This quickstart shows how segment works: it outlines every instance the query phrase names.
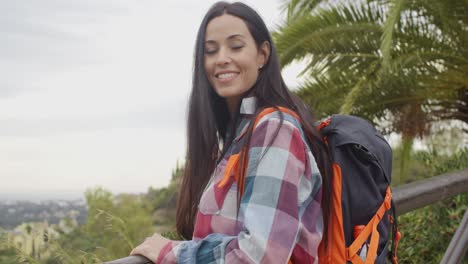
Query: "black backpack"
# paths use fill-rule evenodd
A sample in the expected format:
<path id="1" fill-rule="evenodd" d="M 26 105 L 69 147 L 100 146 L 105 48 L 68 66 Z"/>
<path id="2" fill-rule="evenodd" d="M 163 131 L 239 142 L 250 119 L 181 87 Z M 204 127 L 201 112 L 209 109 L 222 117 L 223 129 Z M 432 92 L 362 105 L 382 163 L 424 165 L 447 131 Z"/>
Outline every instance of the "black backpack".
<path id="1" fill-rule="evenodd" d="M 394 204 L 391 197 L 391 190 L 392 150 L 388 143 L 367 120 L 354 116 L 334 115 L 320 123 L 319 128 L 329 150 L 334 169 L 332 184 L 333 191 L 332 206 L 328 228 L 328 249 L 321 245 L 319 252 L 319 263 L 385 263 L 388 255 L 393 263 L 397 263 L 396 250 L 401 234 L 398 232 Z M 390 241 L 393 241 L 389 253 Z"/>

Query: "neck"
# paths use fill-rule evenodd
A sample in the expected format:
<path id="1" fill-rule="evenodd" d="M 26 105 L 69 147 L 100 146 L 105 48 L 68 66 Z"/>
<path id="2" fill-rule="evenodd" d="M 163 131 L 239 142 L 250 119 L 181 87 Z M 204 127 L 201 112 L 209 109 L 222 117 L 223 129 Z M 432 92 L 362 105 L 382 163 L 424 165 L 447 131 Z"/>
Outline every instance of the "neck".
<path id="1" fill-rule="evenodd" d="M 234 98 L 226 98 L 226 101 L 227 105 L 230 115 L 231 119 L 233 119 L 235 117 L 236 113 L 238 110 L 240 102 L 240 98 L 238 97 Z"/>

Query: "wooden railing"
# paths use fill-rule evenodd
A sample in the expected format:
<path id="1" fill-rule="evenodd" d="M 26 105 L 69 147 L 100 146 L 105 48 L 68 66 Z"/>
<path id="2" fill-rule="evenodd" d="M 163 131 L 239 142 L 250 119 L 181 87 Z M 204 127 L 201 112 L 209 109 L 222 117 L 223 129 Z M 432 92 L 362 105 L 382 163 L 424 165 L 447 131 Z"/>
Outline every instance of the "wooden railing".
<path id="1" fill-rule="evenodd" d="M 454 196 L 459 194 L 468 192 L 468 169 L 460 171 L 449 173 L 423 180 L 397 187 L 393 189 L 393 198 L 395 202 L 397 210 L 397 215 L 401 215 L 414 210 Z M 468 211 L 466 211 L 462 220 L 447 249 L 440 264 L 453 264 L 461 263 L 468 247 Z M 140 256 L 130 256 L 119 259 L 103 263 L 106 264 L 152 264 L 152 262 L 145 258 Z"/>
<path id="2" fill-rule="evenodd" d="M 393 188 L 393 198 L 395 202 L 398 216 L 414 210 L 462 193 L 468 192 L 468 169 L 465 170 L 446 174 L 415 182 Z"/>

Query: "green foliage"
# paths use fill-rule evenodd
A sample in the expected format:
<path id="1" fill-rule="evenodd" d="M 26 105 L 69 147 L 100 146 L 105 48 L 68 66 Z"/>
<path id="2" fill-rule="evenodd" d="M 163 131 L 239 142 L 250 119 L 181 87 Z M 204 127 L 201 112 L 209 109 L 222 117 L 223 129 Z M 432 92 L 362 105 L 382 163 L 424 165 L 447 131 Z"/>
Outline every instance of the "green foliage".
<path id="1" fill-rule="evenodd" d="M 0 257 L 1 263 L 13 263 L 36 264 L 40 263 L 31 255 L 24 252 L 17 246 L 10 242 L 8 234 L 0 228 Z"/>
<path id="2" fill-rule="evenodd" d="M 172 231 L 168 231 L 161 234 L 163 236 L 169 239 L 174 240 L 187 240 L 185 239 L 181 236 L 174 230 L 170 230 Z"/>
<path id="3" fill-rule="evenodd" d="M 168 186 L 159 189 L 155 189 L 150 187 L 147 193 L 146 197 L 150 202 L 154 210 L 165 208 L 174 208 L 176 205 L 177 196 L 178 196 L 179 183 L 181 179 L 184 172 L 184 165 L 177 163 L 176 168 L 172 171 L 172 175 L 171 180 Z"/>
<path id="4" fill-rule="evenodd" d="M 12 249 L 8 249 L 4 248 L 3 250 L 0 246 L 0 263 L 5 264 L 17 264 L 18 262 L 17 257 L 14 250 Z"/>
<path id="5" fill-rule="evenodd" d="M 0 263 L 15 263 L 36 264 L 40 264 L 39 260 L 37 259 L 42 251 L 38 251 L 36 254 L 36 250 L 33 238 L 32 242 L 32 252 L 25 252 L 21 249 L 21 245 L 18 245 L 12 241 L 12 236 L 5 230 L 0 227 Z M 28 236 L 32 236 L 34 229 L 28 224 L 25 229 L 26 229 Z"/>
<path id="6" fill-rule="evenodd" d="M 460 170 L 468 168 L 468 148 L 464 148 L 455 153 L 451 156 L 440 155 L 436 152 L 420 152 L 416 153 L 416 159 L 419 160 L 425 164 L 429 175 L 436 175 L 453 171 Z"/>
<path id="7" fill-rule="evenodd" d="M 439 263 L 443 256 L 455 232 L 463 217 L 464 213 L 468 208 L 468 193 L 457 196 L 409 213 L 399 217 L 399 221 L 400 229 L 403 235 L 399 248 L 399 258 L 402 263 Z"/>
<path id="8" fill-rule="evenodd" d="M 86 191 L 86 197 L 88 208 L 88 214 L 86 223 L 67 234 L 63 234 L 58 240 L 51 243 L 51 249 L 54 253 L 54 256 L 48 259 L 46 263 L 101 263 L 104 261 L 121 258 L 127 256 L 132 249 L 144 240 L 144 238 L 154 233 L 151 218 L 151 209 L 143 200 L 142 195 L 123 195 L 115 196 L 111 193 L 101 188 Z"/>
<path id="9" fill-rule="evenodd" d="M 468 192 L 429 206 L 413 211 L 399 217 L 398 219 L 400 227 L 403 236 L 399 246 L 399 258 L 401 263 L 439 263 L 466 210 L 468 210 Z M 451 156 L 441 156 L 435 153 L 427 152 L 419 152 L 415 154 L 417 160 L 425 165 L 425 175 L 435 176 L 448 172 L 460 170 L 468 168 L 468 148 L 465 148 Z M 466 259 L 464 263 L 468 263 Z"/>
<path id="10" fill-rule="evenodd" d="M 180 181 L 184 172 L 183 169 L 184 165 L 177 163 L 176 167 L 173 171 L 171 180 L 168 186 L 159 189 L 149 188 L 149 189 L 144 199 L 148 201 L 149 205 L 153 210 L 153 224 L 157 227 L 157 231 L 162 233 L 169 232 L 175 228 L 176 203 L 179 192 Z"/>

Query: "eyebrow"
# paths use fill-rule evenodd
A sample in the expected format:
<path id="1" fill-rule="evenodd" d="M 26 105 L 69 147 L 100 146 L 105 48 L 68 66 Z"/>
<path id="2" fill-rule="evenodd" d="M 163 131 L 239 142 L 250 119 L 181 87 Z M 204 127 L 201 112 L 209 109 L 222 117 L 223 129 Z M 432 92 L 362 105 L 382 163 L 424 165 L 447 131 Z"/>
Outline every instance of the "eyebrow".
<path id="1" fill-rule="evenodd" d="M 234 34 L 229 36 L 228 35 L 227 40 L 229 40 L 237 38 L 245 39 L 245 36 L 244 36 L 240 34 Z M 216 41 L 214 40 L 209 40 L 205 41 L 205 43 L 216 43 Z"/>

